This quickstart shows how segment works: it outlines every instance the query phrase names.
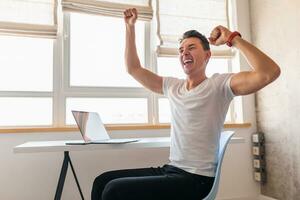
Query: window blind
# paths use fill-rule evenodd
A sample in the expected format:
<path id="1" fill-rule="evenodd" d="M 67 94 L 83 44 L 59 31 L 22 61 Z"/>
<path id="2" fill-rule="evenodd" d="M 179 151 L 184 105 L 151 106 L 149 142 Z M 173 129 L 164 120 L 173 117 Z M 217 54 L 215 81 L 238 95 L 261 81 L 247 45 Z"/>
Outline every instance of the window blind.
<path id="1" fill-rule="evenodd" d="M 228 28 L 227 5 L 226 0 L 185 0 L 187 1 L 179 0 L 156 0 L 156 6 L 157 14 L 156 12 L 157 22 L 157 32 L 159 40 L 159 44 L 157 50 L 158 56 L 175 56 L 178 54 L 179 40 L 183 33 L 189 30 L 195 29 L 209 38 L 211 32 L 215 26 L 222 25 Z M 224 46 L 218 47 L 211 46 L 212 51 L 212 55 L 218 57 L 225 57 L 233 55 L 230 49 Z"/>
<path id="2" fill-rule="evenodd" d="M 0 0 L 0 34 L 40 37 L 54 38 L 57 34 L 57 18 L 56 14 L 57 10 L 57 0 Z"/>
<path id="3" fill-rule="evenodd" d="M 153 13 L 149 0 L 108 0 L 104 1 L 100 0 L 62 0 L 62 3 L 63 11 L 76 12 L 78 12 L 90 14 L 94 14 L 113 17 L 119 17 L 123 18 L 123 13 L 125 9 L 134 7 L 138 10 L 139 16 L 138 14 L 138 19 L 146 21 L 150 21 L 152 19 Z"/>

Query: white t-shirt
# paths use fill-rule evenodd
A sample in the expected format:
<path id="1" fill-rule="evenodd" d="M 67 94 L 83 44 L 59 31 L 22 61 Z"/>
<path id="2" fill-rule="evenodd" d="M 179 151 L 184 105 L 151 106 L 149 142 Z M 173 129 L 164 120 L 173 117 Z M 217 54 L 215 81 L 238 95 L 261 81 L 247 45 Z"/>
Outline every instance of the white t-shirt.
<path id="1" fill-rule="evenodd" d="M 215 74 L 211 77 L 205 80 L 196 87 L 190 90 L 187 90 L 186 80 L 169 77 L 163 77 L 163 93 L 169 99 L 171 111 L 171 132 L 170 165 L 175 166 L 191 173 L 212 177 L 215 176 L 215 171 L 219 140 L 221 130 L 222 130 L 228 108 L 230 103 L 234 96 L 230 86 L 230 80 L 233 74 Z"/>

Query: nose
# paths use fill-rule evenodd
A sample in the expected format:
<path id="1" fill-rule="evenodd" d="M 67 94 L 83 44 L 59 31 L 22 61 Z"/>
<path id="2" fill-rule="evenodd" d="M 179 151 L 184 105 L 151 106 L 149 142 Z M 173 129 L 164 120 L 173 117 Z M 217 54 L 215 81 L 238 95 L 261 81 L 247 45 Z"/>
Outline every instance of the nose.
<path id="1" fill-rule="evenodd" d="M 182 53 L 180 54 L 184 55 L 188 55 L 189 53 L 188 49 L 183 49 Z"/>

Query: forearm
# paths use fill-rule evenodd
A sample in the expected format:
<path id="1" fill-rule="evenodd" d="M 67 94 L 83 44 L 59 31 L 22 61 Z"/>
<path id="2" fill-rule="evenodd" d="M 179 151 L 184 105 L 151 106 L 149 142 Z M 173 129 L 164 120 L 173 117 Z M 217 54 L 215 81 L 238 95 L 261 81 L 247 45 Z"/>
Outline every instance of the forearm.
<path id="1" fill-rule="evenodd" d="M 138 56 L 135 41 L 135 29 L 134 25 L 132 26 L 126 24 L 126 37 L 125 56 L 125 62 L 128 73 L 130 74 L 138 68 L 142 67 L 141 66 Z"/>
<path id="2" fill-rule="evenodd" d="M 240 50 L 243 53 L 251 67 L 253 68 L 254 72 L 256 72 L 269 82 L 273 81 L 274 80 L 278 77 L 280 73 L 280 69 L 278 65 L 269 57 L 257 48 L 245 40 L 244 40 L 238 36 L 234 38 L 232 42 L 233 46 Z"/>

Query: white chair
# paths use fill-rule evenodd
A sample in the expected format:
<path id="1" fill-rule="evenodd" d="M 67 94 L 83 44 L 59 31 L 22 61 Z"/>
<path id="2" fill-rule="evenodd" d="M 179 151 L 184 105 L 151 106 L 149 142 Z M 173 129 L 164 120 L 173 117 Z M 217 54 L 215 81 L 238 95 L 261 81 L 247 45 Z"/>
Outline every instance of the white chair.
<path id="1" fill-rule="evenodd" d="M 217 164 L 215 176 L 215 179 L 212 188 L 210 192 L 203 200 L 213 200 L 216 198 L 219 186 L 219 185 L 221 170 L 222 163 L 227 145 L 234 134 L 234 132 L 230 131 L 226 131 L 221 133 L 219 143 L 219 150 Z"/>

